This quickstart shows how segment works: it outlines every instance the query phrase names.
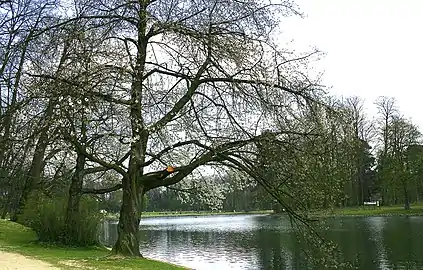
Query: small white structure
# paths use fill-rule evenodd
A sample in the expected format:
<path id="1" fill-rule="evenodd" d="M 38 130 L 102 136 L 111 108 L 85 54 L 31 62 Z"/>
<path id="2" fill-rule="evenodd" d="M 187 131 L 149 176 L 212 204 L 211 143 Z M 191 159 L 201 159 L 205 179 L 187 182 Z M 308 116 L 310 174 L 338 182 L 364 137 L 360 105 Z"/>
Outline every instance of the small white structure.
<path id="1" fill-rule="evenodd" d="M 378 207 L 380 206 L 379 201 L 372 201 L 368 202 L 364 202 L 363 205 L 366 206 L 373 206 Z"/>

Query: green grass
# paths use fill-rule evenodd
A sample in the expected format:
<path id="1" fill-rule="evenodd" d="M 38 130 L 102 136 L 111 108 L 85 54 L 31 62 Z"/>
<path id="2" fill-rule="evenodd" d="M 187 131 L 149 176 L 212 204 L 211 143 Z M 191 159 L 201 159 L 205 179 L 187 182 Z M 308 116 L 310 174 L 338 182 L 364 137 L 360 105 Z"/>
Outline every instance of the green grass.
<path id="1" fill-rule="evenodd" d="M 119 258 L 114 256 L 110 256 L 110 251 L 103 247 L 81 248 L 61 247 L 37 243 L 36 233 L 30 229 L 19 224 L 4 220 L 0 220 L 0 250 L 17 253 L 47 262 L 61 269 L 136 269 L 157 270 L 162 269 L 166 270 L 187 269 L 179 266 L 153 260 L 132 258 Z"/>
<path id="2" fill-rule="evenodd" d="M 403 205 L 387 206 L 376 207 L 370 206 L 363 207 L 363 206 L 359 207 L 337 208 L 330 210 L 316 211 L 311 213 L 311 216 L 316 217 L 325 217 L 348 216 L 419 216 L 423 215 L 423 204 L 418 204 L 416 205 L 411 205 L 411 210 L 404 210 Z"/>

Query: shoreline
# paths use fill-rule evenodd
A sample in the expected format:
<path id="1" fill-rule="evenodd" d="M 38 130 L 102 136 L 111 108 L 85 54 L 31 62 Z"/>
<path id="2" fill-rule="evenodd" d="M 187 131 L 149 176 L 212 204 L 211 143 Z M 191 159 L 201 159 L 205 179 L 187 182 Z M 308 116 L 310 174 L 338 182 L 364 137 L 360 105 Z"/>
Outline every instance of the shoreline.
<path id="1" fill-rule="evenodd" d="M 115 256 L 111 256 L 110 252 L 107 248 L 99 246 L 87 247 L 73 247 L 59 246 L 51 244 L 38 243 L 35 232 L 29 228 L 19 224 L 9 221 L 0 219 L 0 250 L 7 253 L 21 255 L 25 257 L 31 262 L 41 261 L 60 269 L 73 269 L 77 268 L 88 269 L 106 269 L 111 266 L 114 269 L 147 269 L 153 270 L 160 269 L 175 270 L 190 269 L 187 267 L 181 266 L 157 260 L 145 258 L 127 258 Z"/>
<path id="2" fill-rule="evenodd" d="M 402 216 L 423 216 L 423 204 L 415 204 L 417 205 L 412 205 L 410 210 L 404 210 L 402 205 L 385 206 L 375 207 L 363 207 L 365 206 L 352 207 L 338 208 L 322 210 L 312 210 L 303 214 L 311 218 L 323 218 L 346 217 L 379 217 Z M 254 211 L 224 212 L 194 211 L 174 211 L 152 212 L 143 212 L 140 218 L 145 219 L 163 217 L 188 217 L 211 216 L 226 216 L 249 215 L 285 215 L 285 213 L 276 213 L 272 210 L 258 210 Z M 118 221 L 120 214 L 108 213 L 105 216 L 105 220 L 114 221 Z"/>
<path id="3" fill-rule="evenodd" d="M 423 216 L 423 205 L 419 204 L 415 204 L 417 205 L 412 205 L 410 210 L 405 210 L 402 205 L 387 206 L 373 207 L 362 207 L 364 206 L 355 207 L 337 208 L 328 210 L 312 211 L 307 215 L 314 218 L 341 217 L 380 217 L 403 216 Z"/>
<path id="4" fill-rule="evenodd" d="M 143 212 L 141 215 L 141 219 L 146 218 L 169 217 L 188 217 L 211 216 L 224 216 L 247 215 L 270 214 L 274 214 L 274 210 L 259 210 L 257 211 L 251 211 L 245 212 L 241 211 L 239 212 L 218 212 L 196 211 L 174 211 L 152 212 Z M 119 220 L 119 213 L 109 213 L 104 217 L 109 220 Z"/>

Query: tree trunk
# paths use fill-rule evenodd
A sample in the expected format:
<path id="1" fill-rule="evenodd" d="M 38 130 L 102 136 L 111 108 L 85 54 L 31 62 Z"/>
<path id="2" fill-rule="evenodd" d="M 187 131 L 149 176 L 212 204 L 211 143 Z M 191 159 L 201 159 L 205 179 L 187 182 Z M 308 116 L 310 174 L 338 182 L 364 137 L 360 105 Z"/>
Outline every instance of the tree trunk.
<path id="1" fill-rule="evenodd" d="M 11 126 L 12 116 L 11 117 L 12 112 L 10 112 L 12 109 L 9 108 L 4 117 L 3 124 L 4 133 L 3 134 L 0 138 L 1 147 L 0 148 L 0 169 L 2 166 L 2 168 L 6 167 L 6 163 L 5 160 L 6 154 L 9 149 L 10 130 Z"/>
<path id="2" fill-rule="evenodd" d="M 403 182 L 404 198 L 404 209 L 406 210 L 410 210 L 409 194 L 408 193 L 407 183 L 406 180 L 401 181 Z"/>
<path id="3" fill-rule="evenodd" d="M 145 163 L 145 155 L 149 133 L 143 118 L 142 102 L 143 98 L 143 81 L 147 52 L 148 38 L 146 34 L 148 15 L 147 8 L 151 1 L 142 0 L 138 2 L 138 22 L 137 27 L 138 33 L 136 62 L 131 89 L 131 98 L 132 102 L 130 110 L 130 116 L 133 142 L 131 144 L 131 153 L 128 171 L 128 175 L 124 176 L 122 180 L 122 185 L 123 197 L 118 226 L 118 239 L 113 248 L 112 253 L 126 256 L 141 257 L 139 246 L 139 227 L 142 204 L 142 198 L 145 192 L 145 188 L 141 181 L 143 176 L 143 166 L 140 165 Z"/>
<path id="4" fill-rule="evenodd" d="M 142 200 L 144 193 L 144 186 L 139 186 L 136 180 L 130 177 L 123 177 L 123 197 L 118 226 L 118 239 L 113 248 L 112 253 L 126 256 L 137 257 L 142 257 L 140 252 L 139 243 L 139 228 L 141 212 Z"/>
<path id="5" fill-rule="evenodd" d="M 7 196 L 6 201 L 4 205 L 2 210 L 1 219 L 6 219 L 6 217 L 9 211 L 9 199 Z"/>
<path id="6" fill-rule="evenodd" d="M 13 212 L 11 216 L 11 220 L 16 222 L 18 219 L 18 217 L 23 211 L 31 194 L 36 188 L 37 185 L 40 181 L 41 175 L 43 170 L 44 162 L 44 157 L 48 142 L 47 128 L 42 132 L 37 143 L 34 155 L 32 160 L 30 169 L 26 178 L 24 186 L 17 207 Z"/>
<path id="7" fill-rule="evenodd" d="M 65 219 L 65 231 L 66 243 L 71 243 L 77 233 L 78 229 L 79 209 L 81 197 L 82 197 L 83 177 L 84 176 L 83 172 L 85 165 L 85 161 L 86 161 L 85 157 L 82 153 L 78 153 L 77 161 L 75 171 L 72 177 L 70 187 Z"/>

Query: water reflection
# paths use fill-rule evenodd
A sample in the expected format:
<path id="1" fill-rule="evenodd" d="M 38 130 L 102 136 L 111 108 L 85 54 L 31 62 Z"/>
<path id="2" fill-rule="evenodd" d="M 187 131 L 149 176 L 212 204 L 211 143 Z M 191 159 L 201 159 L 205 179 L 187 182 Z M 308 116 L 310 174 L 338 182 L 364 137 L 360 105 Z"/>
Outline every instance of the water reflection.
<path id="1" fill-rule="evenodd" d="M 241 215 L 235 216 L 178 217 L 144 218 L 141 223 L 141 251 L 146 257 L 158 259 L 198 269 L 311 269 L 310 265 L 304 258 L 301 252 L 302 246 L 296 239 L 287 220 L 283 218 L 263 215 Z M 423 269 L 423 259 L 419 255 L 423 254 L 423 217 L 382 217 L 360 218 L 329 218 L 326 223 L 331 229 L 326 235 L 338 244 L 344 255 L 345 260 L 349 262 L 359 269 Z M 117 240 L 116 229 L 116 223 L 107 223 L 102 230 L 102 241 L 107 245 L 111 245 Z"/>
<path id="2" fill-rule="evenodd" d="M 369 241 L 372 245 L 372 254 L 371 258 L 377 258 L 374 263 L 378 265 L 378 269 L 390 269 L 391 267 L 387 258 L 384 242 L 383 236 L 383 232 L 387 219 L 383 217 L 374 217 L 370 218 L 365 218 L 364 223 L 366 224 L 369 231 L 370 232 Z"/>
<path id="3" fill-rule="evenodd" d="M 260 229 L 260 223 L 254 218 L 250 216 L 237 216 L 233 217 L 223 216 L 218 217 L 178 218 L 151 218 L 143 220 L 142 227 L 146 237 L 141 246 L 149 244 L 148 250 L 142 252 L 148 257 L 171 261 L 197 269 L 228 269 L 228 265 L 233 269 L 258 269 L 253 266 L 257 265 L 257 247 L 255 244 L 256 230 Z"/>
<path id="4" fill-rule="evenodd" d="M 423 269 L 422 257 L 423 251 L 423 245 L 422 243 L 423 235 L 422 231 L 423 225 L 422 219 L 418 217 L 406 217 L 402 219 L 395 219 L 390 222 L 387 222 L 385 226 L 386 228 L 383 233 L 383 237 L 386 244 L 387 256 L 391 266 L 391 269 Z"/>

